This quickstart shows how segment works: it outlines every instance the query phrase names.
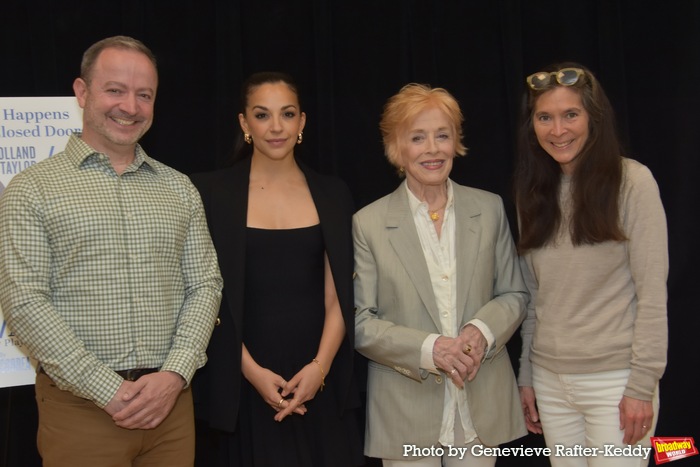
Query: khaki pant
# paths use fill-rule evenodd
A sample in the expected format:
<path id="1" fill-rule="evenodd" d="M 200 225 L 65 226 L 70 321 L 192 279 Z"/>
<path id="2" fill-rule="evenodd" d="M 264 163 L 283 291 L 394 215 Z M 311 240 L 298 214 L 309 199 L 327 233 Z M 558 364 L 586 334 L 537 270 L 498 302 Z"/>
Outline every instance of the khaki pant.
<path id="1" fill-rule="evenodd" d="M 45 467 L 192 467 L 194 462 L 194 420 L 192 398 L 190 389 L 183 391 L 169 416 L 157 428 L 150 430 L 131 430 L 118 427 L 107 413 L 88 400 L 77 397 L 67 391 L 60 390 L 46 374 L 38 373 L 35 387 L 39 418 L 37 445 Z"/>

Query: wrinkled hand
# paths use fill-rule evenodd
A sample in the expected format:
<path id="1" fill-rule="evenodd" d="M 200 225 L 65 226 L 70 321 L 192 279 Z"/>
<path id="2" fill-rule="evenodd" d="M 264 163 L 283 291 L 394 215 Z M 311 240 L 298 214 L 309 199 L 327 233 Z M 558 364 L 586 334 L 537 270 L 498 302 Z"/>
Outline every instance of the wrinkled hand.
<path id="1" fill-rule="evenodd" d="M 475 362 L 472 356 L 465 352 L 465 343 L 459 338 L 452 338 L 444 336 L 440 336 L 434 343 L 433 352 L 433 359 L 435 366 L 445 372 L 452 380 L 457 387 L 464 388 L 464 381 L 468 376 L 475 373 L 474 369 L 479 362 Z"/>
<path id="2" fill-rule="evenodd" d="M 111 415 L 116 425 L 128 429 L 152 429 L 156 427 L 169 415 L 185 385 L 184 379 L 176 373 L 168 371 L 163 371 L 142 376 L 136 382 L 124 381 L 120 387 L 117 393 L 104 409 L 107 413 Z"/>
<path id="3" fill-rule="evenodd" d="M 653 408 L 651 401 L 645 401 L 624 396 L 619 404 L 620 416 L 620 429 L 624 431 L 623 443 L 628 444 L 634 444 L 641 440 L 650 429 L 652 424 L 654 415 Z"/>
<path id="4" fill-rule="evenodd" d="M 284 393 L 286 387 L 289 387 L 289 383 L 281 376 L 266 368 L 261 367 L 257 367 L 257 369 L 251 373 L 250 378 L 246 377 L 267 404 L 278 413 L 282 411 L 290 406 L 290 402 L 286 397 L 290 392 Z M 296 413 L 303 416 L 306 412 L 306 407 L 302 405 L 294 407 L 290 412 Z"/>
<path id="5" fill-rule="evenodd" d="M 527 428 L 530 432 L 538 434 L 543 434 L 542 426 L 537 409 L 534 388 L 527 386 L 521 386 L 519 389 L 521 403 Z"/>
<path id="6" fill-rule="evenodd" d="M 461 331 L 459 337 L 463 343 L 462 351 L 470 356 L 474 362 L 474 365 L 472 369 L 467 375 L 467 380 L 472 381 L 476 376 L 480 368 L 481 363 L 484 358 L 486 348 L 488 343 L 479 328 L 471 324 L 467 324 Z"/>
<path id="7" fill-rule="evenodd" d="M 274 416 L 276 421 L 282 421 L 285 417 L 301 408 L 306 414 L 305 402 L 313 399 L 321 386 L 323 380 L 322 375 L 317 363 L 311 362 L 301 369 L 286 385 L 281 394 L 284 398 L 292 393 L 292 398 L 287 400 L 288 405 L 283 404 L 283 409 Z"/>

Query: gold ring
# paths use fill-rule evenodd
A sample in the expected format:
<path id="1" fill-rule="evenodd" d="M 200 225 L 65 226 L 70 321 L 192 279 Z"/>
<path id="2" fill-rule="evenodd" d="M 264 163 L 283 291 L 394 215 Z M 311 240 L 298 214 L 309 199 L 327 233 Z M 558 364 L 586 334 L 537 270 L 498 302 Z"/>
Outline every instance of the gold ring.
<path id="1" fill-rule="evenodd" d="M 642 428 L 648 428 L 648 426 L 644 425 L 642 425 Z"/>
<path id="2" fill-rule="evenodd" d="M 450 373 L 452 375 L 454 375 L 456 371 L 456 367 L 455 369 L 454 367 Z"/>
<path id="3" fill-rule="evenodd" d="M 286 400 L 283 397 L 278 403 L 278 408 L 281 408 L 282 403 Z"/>
<path id="4" fill-rule="evenodd" d="M 468 355 L 472 350 L 472 346 L 469 344 L 465 344 L 464 348 L 463 349 L 463 353 Z"/>

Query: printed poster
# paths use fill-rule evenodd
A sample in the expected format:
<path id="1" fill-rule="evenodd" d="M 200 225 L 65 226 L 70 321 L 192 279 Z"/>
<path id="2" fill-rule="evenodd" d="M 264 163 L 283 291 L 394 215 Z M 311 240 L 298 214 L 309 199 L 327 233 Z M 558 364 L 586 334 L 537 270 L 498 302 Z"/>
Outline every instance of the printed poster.
<path id="1" fill-rule="evenodd" d="M 70 135 L 82 128 L 82 110 L 79 106 L 75 97 L 26 97 L 6 98 L 0 97 L 0 196 L 13 176 L 34 164 L 63 150 Z M 8 326 L 0 309 L 0 387 L 34 384 L 36 362 L 26 355 L 21 341 Z"/>

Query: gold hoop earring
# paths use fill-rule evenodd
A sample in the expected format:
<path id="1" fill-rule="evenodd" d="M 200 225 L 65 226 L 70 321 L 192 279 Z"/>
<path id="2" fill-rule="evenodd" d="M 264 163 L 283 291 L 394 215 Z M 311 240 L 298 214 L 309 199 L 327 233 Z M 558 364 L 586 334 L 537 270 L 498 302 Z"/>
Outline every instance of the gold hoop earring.
<path id="1" fill-rule="evenodd" d="M 301 144 L 303 141 L 303 132 L 300 132 L 298 135 L 297 140 L 297 144 Z"/>
<path id="2" fill-rule="evenodd" d="M 251 144 L 252 142 L 252 138 L 250 134 L 246 133 L 244 133 L 244 139 L 247 144 Z"/>

